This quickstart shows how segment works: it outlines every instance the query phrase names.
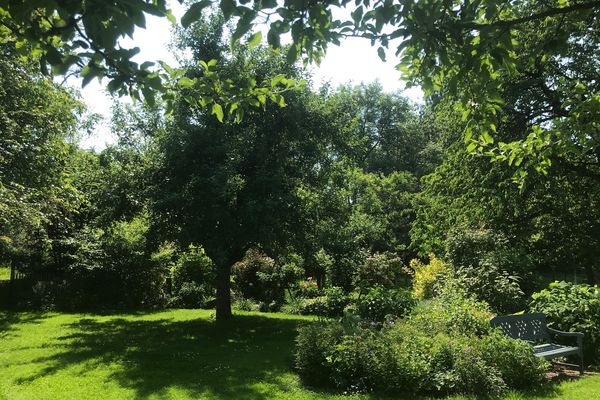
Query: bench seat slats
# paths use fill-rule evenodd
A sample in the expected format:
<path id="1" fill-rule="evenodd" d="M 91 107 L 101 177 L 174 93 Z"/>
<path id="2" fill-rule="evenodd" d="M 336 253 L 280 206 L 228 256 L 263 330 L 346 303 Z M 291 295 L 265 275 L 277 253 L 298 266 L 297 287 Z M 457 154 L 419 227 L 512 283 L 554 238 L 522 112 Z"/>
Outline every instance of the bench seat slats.
<path id="1" fill-rule="evenodd" d="M 545 344 L 543 345 L 534 346 L 534 354 L 539 357 L 549 360 L 553 358 L 575 354 L 579 353 L 579 347 L 564 346 L 555 344 Z"/>

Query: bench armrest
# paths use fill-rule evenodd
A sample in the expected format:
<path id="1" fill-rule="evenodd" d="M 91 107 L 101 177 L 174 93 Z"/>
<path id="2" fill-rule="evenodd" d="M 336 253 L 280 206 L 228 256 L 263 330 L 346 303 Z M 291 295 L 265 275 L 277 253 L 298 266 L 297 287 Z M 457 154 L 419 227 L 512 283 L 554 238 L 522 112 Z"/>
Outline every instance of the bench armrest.
<path id="1" fill-rule="evenodd" d="M 569 337 L 573 337 L 577 338 L 577 342 L 579 347 L 581 347 L 583 343 L 584 334 L 579 332 L 566 332 L 547 327 L 548 332 L 554 335 L 559 336 Z"/>

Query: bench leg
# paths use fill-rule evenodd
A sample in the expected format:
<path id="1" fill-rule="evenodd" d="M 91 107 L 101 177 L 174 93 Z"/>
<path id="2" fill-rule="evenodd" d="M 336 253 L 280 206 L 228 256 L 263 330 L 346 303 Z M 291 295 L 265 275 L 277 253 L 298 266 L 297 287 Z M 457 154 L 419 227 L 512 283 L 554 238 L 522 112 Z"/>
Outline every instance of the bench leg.
<path id="1" fill-rule="evenodd" d="M 579 353 L 580 361 L 580 374 L 583 375 L 584 373 L 584 361 L 583 352 L 581 352 Z"/>

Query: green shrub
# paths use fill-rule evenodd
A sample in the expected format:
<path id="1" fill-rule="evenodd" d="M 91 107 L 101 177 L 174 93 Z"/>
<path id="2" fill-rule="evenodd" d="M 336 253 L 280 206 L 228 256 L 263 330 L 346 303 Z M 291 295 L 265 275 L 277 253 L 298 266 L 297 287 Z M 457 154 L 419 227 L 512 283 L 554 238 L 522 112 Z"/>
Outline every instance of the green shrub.
<path id="1" fill-rule="evenodd" d="M 321 322 L 305 325 L 299 329 L 299 333 L 296 339 L 295 356 L 295 366 L 300 376 L 305 384 L 316 386 L 327 386 L 331 384 L 332 378 L 333 368 L 330 357 L 345 332 L 341 324 L 337 322 Z"/>
<path id="2" fill-rule="evenodd" d="M 375 287 L 370 289 L 367 293 L 359 297 L 356 301 L 357 312 L 363 319 L 375 322 L 383 322 L 388 317 L 398 318 L 406 315 L 411 311 L 415 304 L 415 302 L 410 291 L 403 289 L 387 289 L 380 287 Z"/>
<path id="3" fill-rule="evenodd" d="M 383 254 L 375 254 L 367 257 L 362 264 L 360 264 L 354 273 L 353 280 L 353 285 L 361 291 L 377 286 L 388 288 L 392 288 L 397 286 L 402 277 L 407 276 L 403 269 L 401 259 L 394 255 L 385 253 Z"/>
<path id="4" fill-rule="evenodd" d="M 433 335 L 440 333 L 448 333 L 467 336 L 482 336 L 488 334 L 491 330 L 489 321 L 493 316 L 486 303 L 480 302 L 469 296 L 459 288 L 449 285 L 445 285 L 441 290 L 440 295 L 431 301 L 424 303 L 420 303 L 410 317 L 411 323 L 417 327 L 420 331 L 427 332 Z"/>
<path id="5" fill-rule="evenodd" d="M 371 347 L 378 350 L 369 355 L 374 359 L 369 363 L 372 376 L 371 380 L 376 390 L 394 393 L 424 393 L 429 391 L 427 379 L 430 371 L 430 352 L 433 345 L 433 336 L 424 336 L 411 325 L 398 321 L 392 324 L 385 324 L 377 336 L 379 345 Z"/>
<path id="6" fill-rule="evenodd" d="M 296 262 L 289 261 L 280 265 L 276 261 L 260 251 L 256 249 L 250 249 L 246 253 L 242 261 L 235 264 L 232 271 L 234 289 L 244 297 L 262 303 L 270 308 L 272 304 L 283 304 L 285 294 L 285 290 L 290 288 L 300 277 L 302 271 Z"/>
<path id="7" fill-rule="evenodd" d="M 318 296 L 318 297 L 306 299 L 300 299 L 298 306 L 298 313 L 302 315 L 310 315 L 327 316 L 327 300 L 325 296 Z"/>
<path id="8" fill-rule="evenodd" d="M 456 385 L 448 388 L 448 392 L 468 393 L 479 396 L 492 397 L 498 397 L 506 391 L 507 387 L 500 373 L 495 364 L 494 360 L 490 363 L 486 362 L 480 349 L 477 342 L 471 343 L 471 340 L 459 339 L 453 339 L 453 343 L 454 347 L 450 348 L 454 356 L 453 370 L 456 376 Z M 531 357 L 535 357 L 532 353 Z"/>
<path id="9" fill-rule="evenodd" d="M 325 305 L 325 314 L 320 314 L 323 315 L 333 317 L 342 315 L 345 308 L 348 304 L 350 302 L 350 298 L 345 293 L 342 288 L 336 287 L 333 287 L 324 289 Z"/>
<path id="10" fill-rule="evenodd" d="M 520 286 L 520 278 L 507 272 L 502 270 L 494 263 L 493 259 L 487 259 L 482 261 L 480 267 L 467 266 L 458 268 L 455 272 L 455 278 L 466 291 L 473 294 L 480 300 L 485 301 L 490 305 L 491 309 L 501 314 L 505 314 L 515 312 L 523 309 L 525 305 L 525 296 Z"/>
<path id="11" fill-rule="evenodd" d="M 333 387 L 346 393 L 376 391 L 381 392 L 432 395 L 466 394 L 487 397 L 499 396 L 509 389 L 532 389 L 544 381 L 544 370 L 546 363 L 535 356 L 530 344 L 508 338 L 488 328 L 484 329 L 480 324 L 485 314 L 485 322 L 489 327 L 489 313 L 483 304 L 472 299 L 456 296 L 448 312 L 443 312 L 440 307 L 446 299 L 434 299 L 436 305 L 416 308 L 411 317 L 386 323 L 379 330 L 346 318 L 339 322 L 334 322 L 314 324 L 301 328 L 296 350 L 296 364 L 301 377 L 305 382 Z M 458 326 L 464 322 L 468 323 L 466 327 Z"/>
<path id="12" fill-rule="evenodd" d="M 479 300 L 486 301 L 495 312 L 502 313 L 509 313 L 522 310 L 526 304 L 526 298 L 522 285 L 524 281 L 527 287 L 533 286 L 533 280 L 530 274 L 531 262 L 527 251 L 509 242 L 506 237 L 493 231 L 482 229 L 457 229 L 450 233 L 446 241 L 446 260 L 451 265 L 454 272 L 453 277 L 460 281 L 460 285 L 470 293 L 476 295 Z"/>
<path id="13" fill-rule="evenodd" d="M 172 297 L 169 303 L 169 307 L 186 308 L 201 308 L 206 306 L 208 300 L 206 296 L 206 290 L 202 286 L 192 282 L 184 282 L 178 289 L 175 296 Z"/>
<path id="14" fill-rule="evenodd" d="M 213 262 L 206 254 L 204 249 L 200 246 L 190 245 L 187 250 L 180 255 L 174 264 L 171 269 L 173 298 L 170 305 L 174 306 L 188 308 L 196 308 L 203 307 L 214 298 L 215 292 L 215 268 Z"/>
<path id="15" fill-rule="evenodd" d="M 176 292 L 185 283 L 193 282 L 198 285 L 204 285 L 211 288 L 214 284 L 215 274 L 215 269 L 212 260 L 206 255 L 205 251 L 201 246 L 189 245 L 188 249 L 179 256 L 176 262 L 171 269 L 173 288 Z"/>
<path id="16" fill-rule="evenodd" d="M 53 280 L 46 281 L 33 290 L 33 303 L 41 302 L 35 306 L 43 307 L 43 303 L 51 303 L 58 308 L 71 310 L 84 309 L 106 309 L 152 307 L 164 306 L 167 300 L 165 289 L 169 270 L 165 265 L 152 258 L 149 253 L 146 237 L 148 230 L 148 215 L 141 214 L 128 221 L 119 221 L 111 223 L 106 229 L 82 229 L 62 244 L 68 249 L 64 256 L 65 268 L 62 274 L 54 274 Z"/>
<path id="17" fill-rule="evenodd" d="M 308 315 L 315 315 L 327 317 L 338 317 L 342 315 L 345 308 L 349 303 L 350 299 L 341 288 L 335 287 L 328 288 L 323 291 L 324 295 L 312 298 L 299 298 L 294 301 L 290 301 L 286 308 L 287 311 L 295 314 Z"/>
<path id="18" fill-rule="evenodd" d="M 483 359 L 489 364 L 493 364 L 499 372 L 507 386 L 513 389 L 524 390 L 539 386 L 547 381 L 544 374 L 549 364 L 539 357 L 532 357 L 531 345 L 523 341 L 510 339 L 505 335 L 497 331 L 493 331 L 490 335 L 483 337 L 479 344 Z"/>
<path id="19" fill-rule="evenodd" d="M 588 363 L 600 365 L 600 288 L 596 286 L 563 282 L 552 282 L 548 288 L 532 295 L 529 309 L 533 312 L 541 312 L 547 315 L 549 326 L 562 331 L 576 331 L 584 333 L 584 355 Z"/>
<path id="20" fill-rule="evenodd" d="M 260 311 L 260 306 L 259 304 L 248 299 L 240 298 L 234 302 L 233 306 L 236 310 L 245 311 Z"/>

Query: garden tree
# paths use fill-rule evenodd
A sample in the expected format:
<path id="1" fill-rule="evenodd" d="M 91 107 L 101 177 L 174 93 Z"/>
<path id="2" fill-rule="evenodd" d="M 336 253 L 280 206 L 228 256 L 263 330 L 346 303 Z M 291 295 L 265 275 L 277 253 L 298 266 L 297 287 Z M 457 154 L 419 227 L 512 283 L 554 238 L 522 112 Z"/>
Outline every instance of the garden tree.
<path id="1" fill-rule="evenodd" d="M 600 188 L 591 178 L 566 169 L 559 162 L 551 166 L 548 177 L 538 175 L 529 177 L 527 185 L 522 190 L 512 183 L 514 169 L 503 163 L 491 163 L 485 158 L 469 155 L 459 139 L 447 150 L 444 161 L 432 174 L 424 178 L 424 191 L 417 196 L 416 219 L 411 229 L 412 244 L 425 255 L 432 252 L 439 255 L 445 254 L 449 235 L 455 235 L 457 231 L 488 230 L 507 239 L 515 254 L 522 254 L 523 271 L 510 271 L 524 273 L 527 265 L 531 265 L 541 274 L 550 275 L 554 278 L 569 276 L 575 271 L 584 271 L 589 282 L 594 282 L 598 266 L 595 260 L 600 222 L 600 216 L 596 202 Z M 514 124 L 499 126 L 498 135 L 509 139 L 523 133 L 526 128 L 516 129 Z M 445 110 L 441 116 L 449 117 Z"/>
<path id="2" fill-rule="evenodd" d="M 68 165 L 76 150 L 73 143 L 78 126 L 78 118 L 83 110 L 81 103 L 69 92 L 41 76 L 31 59 L 24 60 L 19 57 L 11 44 L 0 45 L 0 255 L 4 260 L 27 264 L 30 268 L 39 267 L 44 262 L 59 262 L 56 241 L 66 234 L 76 216 L 76 210 L 82 200 L 80 194 L 73 185 L 71 172 Z"/>
<path id="3" fill-rule="evenodd" d="M 312 222 L 301 250 L 306 261 L 308 274 L 317 277 L 321 287 L 327 274 L 327 284 L 351 288 L 353 273 L 367 255 L 376 252 L 394 252 L 408 259 L 410 240 L 408 234 L 413 216 L 412 197 L 419 189 L 417 177 L 432 170 L 428 163 L 437 163 L 437 151 L 432 151 L 430 147 L 438 133 L 435 129 L 430 129 L 420 123 L 424 118 L 399 94 L 384 94 L 380 85 L 376 83 L 371 85 L 343 86 L 335 90 L 328 87 L 321 88 L 320 93 L 326 100 L 327 105 L 325 109 L 330 126 L 339 132 L 333 139 L 328 162 L 321 167 L 320 174 L 321 184 L 312 190 L 305 188 L 302 193 L 304 198 L 306 218 Z M 325 269 L 317 256 L 321 250 L 333 260 Z"/>
<path id="4" fill-rule="evenodd" d="M 500 145 L 500 151 L 493 154 L 496 159 L 507 160 L 510 166 L 531 162 L 533 156 L 526 154 L 533 150 L 539 157 L 534 162 L 543 173 L 553 165 L 559 164 L 558 171 L 572 172 L 584 178 L 590 178 L 589 183 L 596 186 L 600 181 L 600 128 L 598 124 L 600 109 L 599 99 L 600 87 L 598 70 L 600 58 L 596 50 L 600 44 L 600 23 L 597 13 L 591 13 L 585 18 L 569 16 L 548 17 L 541 23 L 527 23 L 515 36 L 520 43 L 520 55 L 515 64 L 515 71 L 512 75 L 503 74 L 497 78 L 502 84 L 500 94 L 506 101 L 502 108 L 503 117 L 499 120 L 498 129 L 519 133 L 510 138 L 497 134 L 497 138 L 507 143 Z M 524 140 L 531 148 L 516 145 Z"/>
<path id="5" fill-rule="evenodd" d="M 498 75 L 516 73 L 516 59 L 562 60 L 565 56 L 561 49 L 579 39 L 580 46 L 588 46 L 586 38 L 595 35 L 600 5 L 598 0 L 502 1 L 435 0 L 394 2 L 390 0 L 338 0 L 322 2 L 302 2 L 295 0 L 253 2 L 225 0 L 218 5 L 227 20 L 235 21 L 234 41 L 244 38 L 257 25 L 264 24 L 268 27 L 267 42 L 275 49 L 282 48 L 281 36 L 291 34 L 293 44 L 285 50 L 289 63 L 301 58 L 307 62 L 320 61 L 330 43 L 337 44 L 345 37 L 362 37 L 371 41 L 382 59 L 386 56 L 385 48 L 395 47 L 400 61 L 398 67 L 410 84 L 420 84 L 429 95 L 439 92 L 442 87 L 460 100 L 468 123 L 465 138 L 471 150 L 486 151 L 494 142 L 493 136 L 502 117 L 502 81 Z M 150 62 L 139 65 L 130 61 L 137 49 L 123 49 L 118 44 L 119 37 L 132 34 L 136 26 L 144 27 L 146 14 L 163 16 L 175 22 L 164 0 L 121 0 L 109 2 L 75 0 L 66 2 L 42 0 L 0 1 L 0 26 L 19 47 L 26 41 L 33 45 L 30 51 L 41 56 L 42 65 L 51 64 L 57 72 L 66 73 L 72 66 L 88 81 L 96 76 L 109 76 L 109 90 L 139 97 L 138 91 L 142 91 L 148 100 L 153 101 L 155 91 L 164 92 L 169 103 L 174 99 L 171 90 L 178 87 L 195 88 L 194 95 L 187 98 L 191 103 L 207 106 L 220 118 L 226 114 L 234 114 L 239 120 L 247 106 L 269 99 L 281 104 L 279 88 L 293 86 L 293 82 L 282 80 L 268 80 L 258 87 L 255 80 L 233 83 L 223 78 L 215 63 L 205 59 L 204 73 L 191 79 L 166 65 L 159 70 Z M 569 80 L 567 95 L 572 107 L 561 124 L 532 125 L 527 138 L 491 147 L 488 153 L 501 159 L 513 157 L 520 160 L 517 177 L 525 175 L 529 166 L 545 171 L 548 165 L 548 152 L 571 153 L 586 153 L 596 144 L 584 135 L 579 147 L 571 145 L 569 127 L 583 124 L 597 113 L 598 94 L 594 87 L 587 87 L 576 80 Z M 544 26 L 549 20 L 570 21 L 537 53 L 525 58 L 521 44 L 536 37 L 522 34 L 530 23 Z M 184 28 L 201 18 L 203 11 L 217 2 L 212 0 L 191 3 L 181 21 Z M 259 30 L 247 39 L 253 46 L 263 39 Z M 575 64 L 584 61 L 581 53 L 576 53 Z"/>
<path id="6" fill-rule="evenodd" d="M 189 105 L 183 98 L 188 92 L 182 91 L 175 111 L 163 134 L 158 137 L 152 201 L 156 234 L 163 238 L 171 238 L 182 244 L 201 244 L 217 267 L 217 319 L 227 319 L 230 315 L 230 273 L 232 265 L 241 259 L 248 248 L 259 246 L 268 251 L 284 249 L 296 238 L 300 241 L 304 228 L 302 218 L 302 200 L 298 193 L 301 185 L 315 185 L 320 163 L 325 160 L 326 147 L 330 134 L 319 97 L 305 89 L 289 94 L 286 108 L 266 104 L 263 111 L 248 112 L 239 124 L 230 122 L 222 123 L 205 111 Z M 231 54 L 219 53 L 219 61 L 232 77 L 255 77 L 259 79 L 284 73 L 290 76 L 299 76 L 299 71 L 287 65 L 281 57 L 265 49 L 238 50 Z M 201 43 L 206 31 L 198 27 L 182 33 L 181 43 Z M 214 41 L 205 42 L 213 49 L 219 47 L 220 34 L 213 34 Z M 222 25 L 210 27 L 221 32 Z"/>
<path id="7" fill-rule="evenodd" d="M 83 185 L 81 189 L 90 199 L 95 211 L 89 222 L 98 227 L 108 226 L 112 221 L 125 219 L 129 220 L 144 210 L 148 196 L 149 176 L 148 172 L 153 161 L 152 154 L 154 139 L 164 128 L 164 119 L 158 108 L 142 104 L 130 105 L 115 103 L 112 117 L 111 132 L 117 136 L 117 143 L 107 147 L 96 156 L 95 166 L 89 179 L 81 178 Z"/>
<path id="8" fill-rule="evenodd" d="M 456 214 L 439 210 L 438 215 L 453 216 L 450 225 L 429 224 L 432 236 L 428 243 L 448 232 L 448 228 L 462 218 L 474 220 L 486 215 L 474 225 L 484 224 L 525 242 L 539 266 L 556 271 L 584 270 L 588 281 L 595 282 L 598 266 L 595 260 L 599 216 L 595 199 L 599 189 L 600 164 L 598 120 L 598 107 L 594 106 L 594 93 L 598 93 L 598 53 L 590 49 L 598 47 L 598 20 L 593 14 L 586 20 L 564 16 L 545 19 L 544 23 L 526 23 L 516 36 L 522 52 L 515 65 L 515 71 L 512 75 L 503 74 L 496 77 L 502 84 L 501 96 L 507 100 L 502 107 L 502 117 L 496 128 L 495 138 L 502 143 L 518 143 L 531 137 L 531 129 L 536 129 L 543 141 L 551 140 L 558 145 L 551 148 L 540 142 L 537 148 L 544 159 L 535 162 L 542 171 L 551 174 L 547 179 L 533 175 L 518 194 L 506 186 L 506 173 L 523 182 L 526 172 L 519 169 L 521 164 L 527 162 L 521 147 L 515 147 L 506 154 L 493 153 L 495 158 L 508 160 L 508 166 L 499 169 L 487 166 L 481 161 L 466 161 L 472 168 L 465 171 L 465 157 L 460 151 L 450 156 L 449 164 L 432 176 L 428 190 L 432 189 L 455 205 L 465 200 L 471 203 L 456 207 Z M 563 46 L 555 46 L 557 39 L 569 37 Z M 459 212 L 460 208 L 469 209 L 469 213 Z M 578 86 L 575 94 L 573 85 Z"/>
<path id="9" fill-rule="evenodd" d="M 387 174 L 397 171 L 406 171 L 420 176 L 430 170 L 423 171 L 422 153 L 429 143 L 436 140 L 437 133 L 433 131 L 427 131 L 427 126 L 422 124 L 422 117 L 419 112 L 400 92 L 392 93 L 385 93 L 382 86 L 378 82 L 367 85 L 363 84 L 356 86 L 343 86 L 331 93 L 327 94 L 327 87 L 320 92 L 331 99 L 332 107 L 340 108 L 339 113 L 354 120 L 354 124 L 345 126 L 348 134 L 345 143 L 339 143 L 340 151 L 357 165 L 369 172 L 379 172 Z"/>

